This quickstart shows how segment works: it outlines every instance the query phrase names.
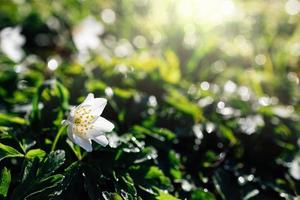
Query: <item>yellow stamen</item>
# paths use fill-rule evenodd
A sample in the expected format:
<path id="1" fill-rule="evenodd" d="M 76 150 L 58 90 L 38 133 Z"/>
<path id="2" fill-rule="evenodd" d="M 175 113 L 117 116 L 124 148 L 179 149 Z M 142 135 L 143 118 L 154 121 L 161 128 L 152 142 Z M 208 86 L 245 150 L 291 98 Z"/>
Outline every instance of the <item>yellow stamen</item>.
<path id="1" fill-rule="evenodd" d="M 92 125 L 91 125 L 95 118 L 91 113 L 92 110 L 83 106 L 78 108 L 77 108 L 74 115 L 74 123 L 75 125 L 73 129 L 74 133 L 80 136 L 86 136 L 88 130 L 92 128 Z"/>

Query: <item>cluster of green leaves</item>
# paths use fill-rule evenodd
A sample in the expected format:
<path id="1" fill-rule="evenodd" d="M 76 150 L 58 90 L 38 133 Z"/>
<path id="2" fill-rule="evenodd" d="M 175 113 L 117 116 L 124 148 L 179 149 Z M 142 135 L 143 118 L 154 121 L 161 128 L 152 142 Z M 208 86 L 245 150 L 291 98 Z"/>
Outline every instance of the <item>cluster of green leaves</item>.
<path id="1" fill-rule="evenodd" d="M 184 199 L 199 200 L 230 199 L 284 199 L 288 200 L 299 198 L 300 184 L 291 167 L 291 163 L 299 160 L 299 138 L 300 128 L 299 121 L 300 101 L 299 84 L 295 79 L 289 79 L 286 72 L 290 70 L 283 49 L 265 44 L 267 49 L 271 49 L 265 69 L 243 69 L 240 67 L 249 64 L 249 58 L 235 58 L 221 53 L 214 36 L 203 33 L 209 42 L 194 51 L 187 50 L 175 42 L 181 35 L 171 35 L 170 40 L 166 42 L 174 51 L 163 48 L 160 56 L 146 56 L 139 52 L 127 58 L 113 56 L 107 57 L 95 53 L 83 64 L 75 60 L 77 51 L 72 43 L 70 28 L 85 16 L 97 13 L 94 8 L 113 4 L 121 17 L 131 8 L 129 3 L 115 4 L 106 2 L 91 1 L 84 3 L 69 1 L 53 2 L 54 6 L 49 8 L 38 1 L 25 2 L 22 8 L 17 3 L 7 2 L 0 9 L 0 27 L 21 25 L 27 41 L 24 48 L 28 56 L 20 63 L 14 63 L 0 53 L 0 194 L 1 198 L 14 199 L 153 199 L 161 200 Z M 106 134 L 110 142 L 109 146 L 105 148 L 93 143 L 93 152 L 88 153 L 68 139 L 65 128 L 60 125 L 62 119 L 66 118 L 71 105 L 78 105 L 90 91 L 97 97 L 104 97 L 108 99 L 108 104 L 104 111 L 103 116 L 115 124 L 114 132 Z M 123 28 L 120 33 L 112 28 L 111 33 L 121 38 L 131 34 L 130 29 L 138 24 L 131 25 L 125 15 L 117 23 Z M 47 58 L 58 54 L 62 60 L 57 70 L 52 71 L 47 68 Z M 224 60 L 231 65 L 221 71 L 214 71 L 211 62 L 216 56 Z M 49 16 L 56 18 L 61 25 L 62 31 L 48 29 Z M 45 33 L 51 42 L 44 46 L 39 46 L 33 38 Z M 260 27 L 269 38 L 270 30 L 265 27 Z M 278 36 L 283 41 L 286 36 L 279 29 Z M 64 45 L 56 41 L 57 37 L 62 38 Z M 19 72 L 20 65 L 26 69 Z M 119 70 L 121 65 L 126 70 Z"/>

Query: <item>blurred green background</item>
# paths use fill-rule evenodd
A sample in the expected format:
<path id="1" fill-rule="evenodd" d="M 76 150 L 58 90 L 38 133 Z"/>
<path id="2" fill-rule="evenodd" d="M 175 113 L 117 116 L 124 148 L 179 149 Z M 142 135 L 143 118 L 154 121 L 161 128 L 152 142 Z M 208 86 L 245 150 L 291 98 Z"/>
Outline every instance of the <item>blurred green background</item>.
<path id="1" fill-rule="evenodd" d="M 299 199 L 300 191 L 300 103 L 299 77 L 300 73 L 300 0 L 244 0 L 130 0 L 126 1 L 90 0 L 63 0 L 59 1 L 31 0 L 2 0 L 0 7 L 0 164 L 1 169 L 0 184 L 0 196 L 9 199 L 165 199 L 244 199 Z M 115 124 L 116 128 L 108 136 L 111 147 L 103 148 L 95 144 L 95 151 L 88 154 L 69 141 L 65 133 L 59 138 L 56 148 L 61 150 L 50 153 L 62 119 L 66 118 L 70 105 L 79 105 L 89 92 L 109 100 L 103 115 Z M 45 171 L 47 165 L 50 169 Z"/>

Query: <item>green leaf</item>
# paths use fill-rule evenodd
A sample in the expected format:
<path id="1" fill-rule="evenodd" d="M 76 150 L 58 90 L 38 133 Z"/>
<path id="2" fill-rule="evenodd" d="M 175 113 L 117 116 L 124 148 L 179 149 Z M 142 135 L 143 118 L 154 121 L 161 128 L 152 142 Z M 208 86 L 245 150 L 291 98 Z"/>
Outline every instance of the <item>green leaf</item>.
<path id="1" fill-rule="evenodd" d="M 10 114 L 8 114 L 0 113 L 0 125 L 5 126 L 7 126 L 15 124 L 22 125 L 26 125 L 27 123 L 28 122 L 24 119 L 14 115 Z"/>
<path id="2" fill-rule="evenodd" d="M 208 192 L 206 192 L 202 189 L 197 189 L 193 191 L 191 195 L 191 200 L 215 200 L 215 199 L 214 195 Z"/>
<path id="3" fill-rule="evenodd" d="M 159 69 L 161 77 L 166 81 L 172 83 L 176 83 L 180 81 L 181 75 L 180 68 L 179 64 L 180 64 L 178 59 L 176 55 L 173 51 L 169 50 L 165 52 L 165 62 L 161 62 L 159 66 Z"/>
<path id="4" fill-rule="evenodd" d="M 171 168 L 170 171 L 170 173 L 174 179 L 175 180 L 180 180 L 182 178 L 182 174 L 180 170 L 176 168 Z"/>
<path id="5" fill-rule="evenodd" d="M 226 138 L 233 144 L 236 144 L 238 141 L 234 134 L 231 130 L 231 129 L 228 128 L 224 126 L 220 126 L 220 130 L 225 137 Z"/>
<path id="6" fill-rule="evenodd" d="M 21 183 L 16 186 L 14 190 L 12 195 L 12 199 L 16 200 L 23 199 L 29 191 L 31 191 L 34 186 L 35 182 L 38 180 L 36 176 L 36 173 L 38 169 L 39 160 L 36 156 L 36 158 L 30 159 L 25 159 L 24 162 L 24 166 L 23 170 Z"/>
<path id="7" fill-rule="evenodd" d="M 76 156 L 78 160 L 81 160 L 82 159 L 82 155 L 81 150 L 79 146 L 80 145 L 76 145 L 68 138 L 67 137 L 66 142 L 69 146 L 73 152 Z"/>
<path id="8" fill-rule="evenodd" d="M 33 190 L 24 198 L 32 200 L 35 199 L 37 200 L 42 199 L 49 199 L 49 197 L 58 196 L 56 195 L 60 194 L 63 188 L 62 187 L 58 187 L 63 180 L 64 178 L 64 176 L 60 174 L 55 174 L 57 175 L 53 175 L 41 180 L 37 183 L 35 185 L 33 188 Z"/>
<path id="9" fill-rule="evenodd" d="M 55 125 L 59 125 L 61 121 L 63 116 L 63 112 L 68 109 L 68 96 L 69 98 L 68 90 L 58 81 L 54 79 L 50 79 L 52 80 L 43 81 L 45 82 L 43 84 L 39 86 L 32 99 L 32 110 L 31 117 L 30 115 L 32 125 L 41 128 L 40 125 L 40 121 L 42 120 L 49 119 L 48 111 L 39 108 L 39 102 L 43 102 L 45 106 L 46 107 L 52 104 L 52 108 L 55 114 L 52 118 L 53 122 Z"/>
<path id="10" fill-rule="evenodd" d="M 58 95 L 60 98 L 62 108 L 67 109 L 69 105 L 68 101 L 69 97 L 69 93 L 66 87 L 58 81 L 56 81 L 56 85 L 59 92 L 59 95 Z"/>
<path id="11" fill-rule="evenodd" d="M 4 196 L 5 198 L 7 195 L 7 193 L 10 185 L 11 179 L 11 175 L 9 170 L 5 167 L 4 167 L 1 172 L 0 177 L 0 195 Z"/>
<path id="12" fill-rule="evenodd" d="M 12 128 L 11 127 L 1 126 L 0 127 L 0 139 L 11 139 L 14 137 L 8 132 L 10 132 Z"/>
<path id="13" fill-rule="evenodd" d="M 252 190 L 246 194 L 243 198 L 243 200 L 246 200 L 253 199 L 251 198 L 259 194 L 259 190 L 255 189 L 253 190 Z"/>
<path id="14" fill-rule="evenodd" d="M 134 185 L 133 179 L 131 177 L 128 173 L 120 178 L 118 182 L 117 192 L 121 194 L 121 196 L 125 199 L 136 199 L 137 197 L 137 191 Z"/>
<path id="15" fill-rule="evenodd" d="M 145 176 L 145 179 L 149 179 L 148 180 L 153 182 L 154 183 L 158 183 L 165 186 L 170 186 L 171 183 L 168 177 L 166 177 L 162 171 L 163 170 L 161 170 L 156 166 L 151 166 Z"/>
<path id="16" fill-rule="evenodd" d="M 9 145 L 5 145 L 1 143 L 0 144 L 0 161 L 4 159 L 5 158 L 19 157 L 23 157 L 24 155 L 12 147 L 8 146 Z"/>
<path id="17" fill-rule="evenodd" d="M 143 165 L 145 166 L 132 166 L 129 170 L 129 172 L 134 181 L 134 184 L 137 185 L 144 190 L 148 192 L 152 190 L 155 187 L 161 189 L 172 189 L 172 185 L 170 179 L 166 176 L 165 175 L 161 169 L 156 166 L 147 166 Z"/>
<path id="18" fill-rule="evenodd" d="M 40 149 L 33 149 L 29 151 L 28 151 L 26 155 L 24 156 L 27 158 L 31 158 L 38 157 L 40 159 L 44 158 L 44 157 L 46 154 L 46 152 Z"/>
<path id="19" fill-rule="evenodd" d="M 192 116 L 195 122 L 199 122 L 203 117 L 202 109 L 195 103 L 190 101 L 187 97 L 178 91 L 173 88 L 169 88 L 168 93 L 168 94 L 166 97 L 165 101 L 173 107 L 178 111 L 187 115 L 188 115 Z"/>
<path id="20" fill-rule="evenodd" d="M 105 191 L 101 193 L 103 194 L 102 195 L 105 200 L 123 200 L 121 196 L 117 193 L 110 193 L 106 191 Z"/>
<path id="21" fill-rule="evenodd" d="M 203 157 L 203 167 L 209 167 L 213 166 L 215 162 L 219 159 L 219 156 L 213 151 L 208 150 Z"/>
<path id="22" fill-rule="evenodd" d="M 124 99 L 128 99 L 134 95 L 135 91 L 133 90 L 127 90 L 119 88 L 113 88 L 114 94 L 119 97 Z"/>
<path id="23" fill-rule="evenodd" d="M 13 192 L 12 199 L 16 200 L 31 199 L 29 200 L 36 199 L 49 199 L 60 194 L 63 190 L 62 183 L 65 177 L 61 174 L 51 175 L 54 170 L 46 174 L 42 174 L 36 175 L 42 170 L 38 169 L 39 164 L 39 160 L 38 156 L 33 158 L 26 158 L 24 165 L 25 165 L 23 172 L 22 182 L 18 185 Z M 43 162 L 42 165 L 44 167 L 45 162 Z M 49 164 L 48 160 L 44 160 L 48 163 Z M 49 165 L 52 169 L 54 168 Z M 47 158 L 49 159 L 49 155 Z"/>
<path id="24" fill-rule="evenodd" d="M 172 176 L 175 180 L 178 180 L 182 178 L 182 172 L 180 170 L 180 159 L 179 154 L 177 154 L 174 150 L 170 150 L 168 154 L 168 158 L 171 166 L 170 171 L 169 171 Z"/>
<path id="25" fill-rule="evenodd" d="M 152 137 L 163 142 L 163 141 L 170 140 L 174 139 L 176 136 L 174 135 L 176 134 L 171 131 L 167 129 L 163 128 L 158 128 L 148 129 L 142 126 L 137 125 L 133 126 L 133 130 L 141 137 L 145 137 L 143 136 L 146 135 L 150 137 Z"/>
<path id="26" fill-rule="evenodd" d="M 24 162 L 24 166 L 23 170 L 22 183 L 26 182 L 26 181 L 30 182 L 34 180 L 35 179 L 37 170 L 38 170 L 39 160 L 37 157 L 36 157 L 29 159 L 25 159 Z"/>
<path id="27" fill-rule="evenodd" d="M 80 163 L 77 161 L 73 163 L 65 169 L 64 174 L 65 177 L 63 181 L 63 186 L 64 186 L 63 190 L 67 190 L 69 186 L 72 182 L 72 181 L 78 177 L 78 172 L 80 169 Z"/>
<path id="28" fill-rule="evenodd" d="M 165 128 L 153 128 L 153 131 L 157 134 L 161 135 L 162 136 L 168 140 L 171 140 L 175 138 L 176 137 L 175 133 Z"/>
<path id="29" fill-rule="evenodd" d="M 156 200 L 179 200 L 179 199 L 170 194 L 165 192 L 162 190 L 158 190 L 159 194 L 158 192 L 158 196 L 156 196 Z"/>
<path id="30" fill-rule="evenodd" d="M 64 163 L 65 159 L 65 152 L 62 150 L 56 150 L 58 151 L 51 152 L 44 160 L 38 172 L 38 176 L 46 177 L 47 176 L 52 173 L 57 169 Z"/>

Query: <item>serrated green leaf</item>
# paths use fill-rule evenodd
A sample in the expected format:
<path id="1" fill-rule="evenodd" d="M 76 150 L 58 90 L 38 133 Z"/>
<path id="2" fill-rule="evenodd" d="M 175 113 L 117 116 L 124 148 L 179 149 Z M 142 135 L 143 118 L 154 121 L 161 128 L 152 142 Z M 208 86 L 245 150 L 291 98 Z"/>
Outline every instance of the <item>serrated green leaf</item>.
<path id="1" fill-rule="evenodd" d="M 65 169 L 64 174 L 65 177 L 62 184 L 63 184 L 64 187 L 63 190 L 67 190 L 72 181 L 78 177 L 78 172 L 80 169 L 80 163 L 77 161 L 73 163 Z"/>
<path id="2" fill-rule="evenodd" d="M 38 169 L 39 164 L 39 160 L 36 156 L 35 158 L 27 159 L 24 160 L 23 174 L 22 179 L 22 183 L 27 182 L 25 181 L 29 182 L 33 180 L 36 176 L 36 173 Z"/>
<path id="3" fill-rule="evenodd" d="M 57 169 L 64 163 L 65 159 L 65 152 L 62 150 L 59 150 L 52 152 L 46 157 L 42 163 L 42 164 L 38 172 L 38 176 L 45 177 L 52 173 Z"/>
<path id="4" fill-rule="evenodd" d="M 38 157 L 35 157 L 30 159 L 26 159 L 24 164 L 25 166 L 23 171 L 23 175 L 22 182 L 18 185 L 17 186 L 13 192 L 12 199 L 16 200 L 31 199 L 48 199 L 51 197 L 56 196 L 61 193 L 63 189 L 61 184 L 64 179 L 64 176 L 60 174 L 51 175 L 51 173 L 49 174 L 50 176 L 43 177 L 41 176 L 37 176 L 39 160 Z"/>
<path id="5" fill-rule="evenodd" d="M 32 200 L 45 199 L 49 199 L 49 197 L 53 197 L 59 195 L 61 192 L 63 188 L 61 186 L 60 188 L 60 183 L 63 181 L 64 177 L 64 176 L 60 174 L 56 174 L 40 180 L 34 184 L 34 186 L 27 196 L 26 195 L 25 199 Z"/>
<path id="6" fill-rule="evenodd" d="M 24 164 L 22 176 L 21 183 L 16 186 L 14 190 L 12 195 L 12 199 L 16 200 L 23 199 L 29 191 L 31 191 L 34 186 L 35 182 L 38 180 L 36 176 L 36 173 L 38 169 L 39 159 L 36 157 L 32 159 L 26 159 L 24 160 Z"/>

